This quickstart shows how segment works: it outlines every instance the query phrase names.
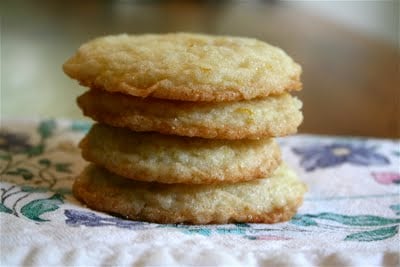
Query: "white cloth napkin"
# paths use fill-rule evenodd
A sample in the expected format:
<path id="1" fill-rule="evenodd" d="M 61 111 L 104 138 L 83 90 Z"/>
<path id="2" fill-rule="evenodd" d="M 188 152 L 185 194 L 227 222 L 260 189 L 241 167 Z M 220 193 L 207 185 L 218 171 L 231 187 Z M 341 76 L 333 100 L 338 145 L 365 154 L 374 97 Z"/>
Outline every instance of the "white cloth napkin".
<path id="1" fill-rule="evenodd" d="M 76 145 L 91 125 L 83 122 L 60 120 L 29 121 L 25 120 L 2 120 L 0 136 L 0 166 L 1 178 L 0 207 L 1 229 L 0 266 L 176 266 L 313 266 L 317 265 L 336 266 L 399 266 L 400 184 L 400 142 L 391 140 L 300 135 L 278 139 L 282 149 L 284 159 L 299 175 L 309 188 L 303 205 L 296 216 L 289 222 L 272 225 L 262 224 L 236 224 L 199 226 L 181 225 L 164 225 L 135 221 L 130 221 L 88 209 L 74 198 L 71 193 L 72 180 L 86 164 L 82 159 Z"/>

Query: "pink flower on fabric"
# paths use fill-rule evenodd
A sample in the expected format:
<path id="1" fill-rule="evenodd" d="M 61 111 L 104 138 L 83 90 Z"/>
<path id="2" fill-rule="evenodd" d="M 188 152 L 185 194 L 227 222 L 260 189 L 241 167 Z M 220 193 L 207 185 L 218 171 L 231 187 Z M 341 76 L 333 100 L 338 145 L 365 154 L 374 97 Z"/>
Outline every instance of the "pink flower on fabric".
<path id="1" fill-rule="evenodd" d="M 392 172 L 372 172 L 371 174 L 378 183 L 383 184 L 399 184 L 400 186 L 400 173 Z"/>

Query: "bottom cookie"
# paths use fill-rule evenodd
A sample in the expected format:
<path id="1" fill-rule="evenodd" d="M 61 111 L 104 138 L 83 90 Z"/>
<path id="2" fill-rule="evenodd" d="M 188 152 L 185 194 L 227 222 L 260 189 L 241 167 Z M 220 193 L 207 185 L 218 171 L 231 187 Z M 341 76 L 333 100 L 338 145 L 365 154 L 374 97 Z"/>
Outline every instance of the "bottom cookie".
<path id="1" fill-rule="evenodd" d="M 268 223 L 274 223 L 289 220 L 295 213 L 302 202 L 306 187 L 297 177 L 295 173 L 285 165 L 281 165 L 270 178 L 232 184 L 190 185 L 178 184 L 162 184 L 136 181 L 124 178 L 90 163 L 75 181 L 73 187 L 73 194 L 89 207 L 101 211 L 117 214 L 130 219 L 161 223 L 185 223 L 198 224 L 239 222 Z"/>

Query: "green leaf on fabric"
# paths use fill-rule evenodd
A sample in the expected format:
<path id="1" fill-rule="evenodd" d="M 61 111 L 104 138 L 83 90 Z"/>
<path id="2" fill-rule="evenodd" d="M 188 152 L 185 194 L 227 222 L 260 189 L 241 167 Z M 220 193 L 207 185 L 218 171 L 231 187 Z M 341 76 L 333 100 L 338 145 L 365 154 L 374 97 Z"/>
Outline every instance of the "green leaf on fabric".
<path id="1" fill-rule="evenodd" d="M 397 226 L 385 227 L 370 231 L 365 231 L 352 234 L 349 235 L 343 240 L 348 241 L 359 241 L 368 242 L 373 241 L 384 240 L 390 238 L 394 236 L 398 233 L 399 228 L 398 224 Z"/>
<path id="2" fill-rule="evenodd" d="M 250 224 L 246 223 L 236 223 L 234 224 L 238 227 L 245 228 L 250 228 L 251 227 Z"/>
<path id="3" fill-rule="evenodd" d="M 85 132 L 86 132 L 90 129 L 91 125 L 91 123 L 90 122 L 78 121 L 73 121 L 70 127 L 72 131 Z"/>
<path id="4" fill-rule="evenodd" d="M 51 136 L 52 136 L 53 133 L 56 127 L 56 122 L 53 120 L 45 120 L 41 122 L 40 123 L 37 130 L 39 134 L 40 134 L 43 139 L 45 139 Z"/>
<path id="5" fill-rule="evenodd" d="M 51 197 L 46 199 L 37 199 L 30 202 L 24 205 L 21 209 L 21 214 L 28 218 L 38 222 L 49 221 L 39 217 L 42 215 L 42 214 L 56 210 L 60 207 L 58 206 L 63 203 L 63 199 L 62 195 L 58 194 L 56 194 Z"/>
<path id="6" fill-rule="evenodd" d="M 391 210 L 392 209 L 395 213 L 396 215 L 400 215 L 400 204 L 397 204 L 389 206 Z"/>
<path id="7" fill-rule="evenodd" d="M 378 216 L 366 215 L 351 216 L 332 213 L 319 213 L 321 214 L 309 215 L 305 215 L 310 217 L 315 218 L 326 220 L 335 221 L 342 224 L 352 226 L 381 226 L 396 223 L 400 223 L 400 219 L 398 218 L 387 218 Z"/>
<path id="8" fill-rule="evenodd" d="M 26 180 L 31 180 L 34 176 L 28 169 L 22 168 L 16 168 L 18 169 L 6 172 L 6 174 L 11 175 L 17 176 L 21 176 Z"/>
<path id="9" fill-rule="evenodd" d="M 27 154 L 30 156 L 36 156 L 42 154 L 44 151 L 44 145 L 42 144 L 41 144 L 31 147 L 28 151 L 27 149 Z"/>
<path id="10" fill-rule="evenodd" d="M 210 236 L 212 233 L 211 229 L 205 228 L 197 228 L 193 229 L 190 228 L 186 229 L 183 231 L 188 234 L 197 234 L 205 236 Z"/>
<path id="11" fill-rule="evenodd" d="M 9 213 L 11 214 L 12 212 L 12 210 L 4 205 L 3 203 L 0 203 L 0 212 Z"/>
<path id="12" fill-rule="evenodd" d="M 39 164 L 47 167 L 51 165 L 51 161 L 49 159 L 43 158 L 45 159 L 40 159 L 39 162 Z"/>
<path id="13" fill-rule="evenodd" d="M 42 187 L 33 187 L 25 185 L 21 186 L 21 191 L 24 192 L 44 192 L 48 191 L 48 188 Z"/>
<path id="14" fill-rule="evenodd" d="M 318 225 L 316 221 L 312 219 L 307 215 L 295 215 L 290 222 L 296 225 L 301 226 L 316 226 Z"/>
<path id="15" fill-rule="evenodd" d="M 71 165 L 71 163 L 57 163 L 53 166 L 55 166 L 56 171 L 61 172 L 67 173 L 71 173 L 71 170 L 69 169 Z"/>
<path id="16" fill-rule="evenodd" d="M 242 235 L 246 234 L 247 229 L 242 227 L 239 227 L 235 228 L 217 228 L 216 231 L 217 233 L 222 234 L 237 234 Z"/>

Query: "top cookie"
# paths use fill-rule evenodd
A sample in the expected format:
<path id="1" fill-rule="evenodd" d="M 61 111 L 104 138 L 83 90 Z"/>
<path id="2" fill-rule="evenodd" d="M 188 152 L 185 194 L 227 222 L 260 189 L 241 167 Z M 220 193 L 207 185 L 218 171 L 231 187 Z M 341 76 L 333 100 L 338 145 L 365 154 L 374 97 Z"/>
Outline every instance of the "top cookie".
<path id="1" fill-rule="evenodd" d="M 171 34 L 121 35 L 101 37 L 93 40 L 81 46 L 75 55 L 68 60 L 63 66 L 65 73 L 77 80 L 83 85 L 112 92 L 119 92 L 135 96 L 144 97 L 150 96 L 156 98 L 191 101 L 208 101 L 213 102 L 249 99 L 274 94 L 280 94 L 285 91 L 300 90 L 302 86 L 300 81 L 301 67 L 290 58 L 283 50 L 255 39 L 224 36 L 214 36 L 198 34 L 178 33 Z"/>

